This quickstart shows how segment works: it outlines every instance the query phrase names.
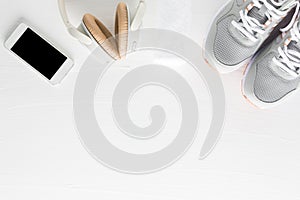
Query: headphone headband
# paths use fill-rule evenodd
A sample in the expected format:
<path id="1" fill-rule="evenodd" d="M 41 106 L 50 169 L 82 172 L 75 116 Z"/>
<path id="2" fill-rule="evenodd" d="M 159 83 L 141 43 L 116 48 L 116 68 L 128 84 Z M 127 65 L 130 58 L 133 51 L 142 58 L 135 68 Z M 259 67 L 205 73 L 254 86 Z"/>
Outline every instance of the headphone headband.
<path id="1" fill-rule="evenodd" d="M 69 20 L 66 9 L 65 4 L 65 0 L 58 0 L 58 3 L 61 16 L 66 27 L 69 33 L 70 34 L 81 42 L 87 45 L 90 45 L 92 42 L 92 40 L 86 35 L 80 31 L 73 25 L 71 23 Z M 131 25 L 131 30 L 135 30 L 134 31 L 138 29 L 142 22 L 143 17 L 145 12 L 146 6 L 145 0 L 140 0 L 139 3 L 137 10 Z"/>

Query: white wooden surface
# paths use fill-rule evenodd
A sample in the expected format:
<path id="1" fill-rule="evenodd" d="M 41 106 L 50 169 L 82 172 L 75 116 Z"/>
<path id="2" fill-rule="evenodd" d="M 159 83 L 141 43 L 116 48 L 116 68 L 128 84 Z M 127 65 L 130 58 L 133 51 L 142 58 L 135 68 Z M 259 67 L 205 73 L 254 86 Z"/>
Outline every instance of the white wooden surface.
<path id="1" fill-rule="evenodd" d="M 133 176 L 116 173 L 97 163 L 85 150 L 81 145 L 74 128 L 72 112 L 72 97 L 75 80 L 81 65 L 89 52 L 69 36 L 62 25 L 55 0 L 15 0 L 9 1 L 1 0 L 0 13 L 0 43 L 2 44 L 19 19 L 23 18 L 36 26 L 51 39 L 62 46 L 75 60 L 76 65 L 62 85 L 55 88 L 50 87 L 8 53 L 1 44 L 0 49 L 0 199 L 6 200 L 17 199 L 106 199 L 147 199 L 151 200 L 199 199 L 213 200 L 226 199 L 246 200 L 287 199 L 300 199 L 300 132 L 299 128 L 300 116 L 300 93 L 284 105 L 265 111 L 254 108 L 245 101 L 240 92 L 240 81 L 242 77 L 242 70 L 222 76 L 227 95 L 228 112 L 224 134 L 215 151 L 204 161 L 197 160 L 200 148 L 197 141 L 184 158 L 168 169 L 155 174 L 142 176 Z M 182 11 L 193 11 L 181 14 L 176 7 L 168 9 L 161 5 L 169 1 L 150 0 L 145 22 L 145 27 L 154 27 L 165 26 L 168 22 L 171 28 L 179 29 L 201 45 L 209 24 L 214 15 L 226 0 L 207 1 L 195 0 L 189 5 L 187 0 L 178 0 L 179 4 L 188 5 Z M 68 4 L 72 11 L 73 18 L 82 11 L 80 5 L 95 9 L 95 4 L 101 8 L 100 0 L 94 2 L 90 0 L 85 4 L 77 0 Z M 184 21 L 184 17 L 189 18 L 187 28 L 183 31 L 177 25 L 171 26 L 174 20 Z M 106 0 L 107 9 L 113 10 L 115 2 Z M 107 18 L 107 23 L 112 23 L 111 18 Z M 166 8 L 166 13 L 160 12 Z M 96 16 L 102 16 L 100 11 Z M 165 17 L 160 21 L 160 15 Z"/>

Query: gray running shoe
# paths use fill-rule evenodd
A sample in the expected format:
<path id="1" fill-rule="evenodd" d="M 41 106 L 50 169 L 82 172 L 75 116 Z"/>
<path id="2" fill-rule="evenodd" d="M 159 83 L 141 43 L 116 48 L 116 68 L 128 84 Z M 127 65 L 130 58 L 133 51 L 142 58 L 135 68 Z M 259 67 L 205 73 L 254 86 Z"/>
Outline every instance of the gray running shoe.
<path id="1" fill-rule="evenodd" d="M 245 97 L 253 104 L 260 108 L 269 108 L 280 104 L 299 89 L 300 77 L 300 28 L 298 20 L 292 29 L 283 36 L 279 37 L 268 46 L 268 47 L 257 54 L 250 63 L 245 72 L 242 84 L 242 89 Z"/>
<path id="2" fill-rule="evenodd" d="M 254 55 L 261 45 L 268 37 L 272 31 L 292 9 L 299 6 L 299 0 L 231 0 L 217 15 L 210 28 L 210 30 L 206 39 L 204 56 L 208 64 L 218 69 L 222 73 L 229 73 L 247 64 L 252 56 Z M 292 19 L 296 20 L 296 14 Z"/>

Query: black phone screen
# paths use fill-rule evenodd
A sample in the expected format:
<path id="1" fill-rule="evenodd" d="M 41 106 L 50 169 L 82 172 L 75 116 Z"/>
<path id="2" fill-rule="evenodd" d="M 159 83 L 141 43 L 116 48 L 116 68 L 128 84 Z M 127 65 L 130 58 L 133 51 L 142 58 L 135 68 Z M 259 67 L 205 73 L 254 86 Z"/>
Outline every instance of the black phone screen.
<path id="1" fill-rule="evenodd" d="M 50 80 L 55 74 L 67 59 L 68 58 L 61 53 L 55 48 L 28 27 L 19 39 L 13 46 L 11 50 L 25 61 Z"/>

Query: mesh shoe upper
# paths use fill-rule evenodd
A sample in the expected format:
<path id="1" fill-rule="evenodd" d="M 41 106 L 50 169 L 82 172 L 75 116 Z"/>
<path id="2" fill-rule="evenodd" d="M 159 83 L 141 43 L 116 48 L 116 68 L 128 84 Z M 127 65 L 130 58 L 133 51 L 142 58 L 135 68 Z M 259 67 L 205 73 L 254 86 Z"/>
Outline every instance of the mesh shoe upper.
<path id="1" fill-rule="evenodd" d="M 231 25 L 232 17 L 228 17 L 220 21 L 217 25 L 217 31 L 214 44 L 214 53 L 217 60 L 223 64 L 231 66 L 234 65 L 238 64 L 243 61 L 252 56 L 255 51 L 257 47 L 258 46 L 255 46 L 249 47 L 241 43 L 240 39 L 236 37 L 229 31 L 228 27 Z M 239 36 L 242 37 L 242 35 Z"/>
<path id="2" fill-rule="evenodd" d="M 273 57 L 277 54 L 273 53 L 270 53 L 264 56 L 257 62 L 256 66 L 252 66 L 252 67 L 256 67 L 256 75 L 254 85 L 254 93 L 258 99 L 264 102 L 269 103 L 273 103 L 280 100 L 287 95 L 296 89 L 299 83 L 299 78 L 291 80 L 288 80 L 279 75 L 276 71 L 273 70 L 273 67 L 276 67 L 274 62 L 272 61 Z"/>

